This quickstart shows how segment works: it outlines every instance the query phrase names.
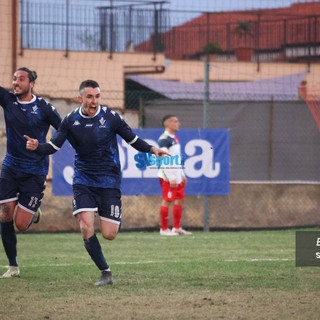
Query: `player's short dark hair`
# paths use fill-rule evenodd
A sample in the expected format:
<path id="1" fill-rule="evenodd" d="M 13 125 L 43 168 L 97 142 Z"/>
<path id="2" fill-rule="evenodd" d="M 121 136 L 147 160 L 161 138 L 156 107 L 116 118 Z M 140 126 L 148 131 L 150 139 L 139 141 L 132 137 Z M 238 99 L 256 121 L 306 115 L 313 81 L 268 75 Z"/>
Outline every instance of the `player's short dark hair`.
<path id="1" fill-rule="evenodd" d="M 93 80 L 87 80 L 83 81 L 80 85 L 79 90 L 80 94 L 82 93 L 84 89 L 88 87 L 93 88 L 95 88 L 100 87 L 98 83 L 99 82 L 97 82 Z"/>
<path id="2" fill-rule="evenodd" d="M 25 67 L 22 67 L 17 70 L 17 71 L 19 70 L 24 71 L 28 73 L 28 77 L 30 82 L 34 82 L 37 78 L 37 74 L 36 71 L 32 71 L 29 69 Z"/>
<path id="3" fill-rule="evenodd" d="M 175 117 L 175 115 L 171 114 L 167 115 L 165 115 L 162 120 L 162 125 L 165 126 L 165 121 L 173 117 Z"/>

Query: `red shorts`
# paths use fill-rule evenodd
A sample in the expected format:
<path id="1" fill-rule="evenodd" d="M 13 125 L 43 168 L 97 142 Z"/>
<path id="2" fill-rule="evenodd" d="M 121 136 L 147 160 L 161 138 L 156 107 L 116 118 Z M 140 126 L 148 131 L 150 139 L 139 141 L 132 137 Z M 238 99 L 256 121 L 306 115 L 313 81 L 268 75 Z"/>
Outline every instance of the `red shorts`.
<path id="1" fill-rule="evenodd" d="M 178 187 L 174 189 L 170 187 L 170 182 L 166 181 L 165 181 L 161 178 L 159 178 L 160 183 L 162 190 L 162 192 L 163 200 L 168 201 L 173 201 L 177 199 L 184 199 L 185 197 L 184 188 L 184 184 L 182 183 L 178 184 Z"/>

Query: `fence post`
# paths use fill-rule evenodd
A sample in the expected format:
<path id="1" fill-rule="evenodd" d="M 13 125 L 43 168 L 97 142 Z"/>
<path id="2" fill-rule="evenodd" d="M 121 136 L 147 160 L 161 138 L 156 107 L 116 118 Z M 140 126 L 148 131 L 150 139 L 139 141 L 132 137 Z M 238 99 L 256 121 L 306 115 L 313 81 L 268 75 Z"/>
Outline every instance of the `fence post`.
<path id="1" fill-rule="evenodd" d="M 261 12 L 260 14 L 259 12 L 256 26 L 255 39 L 256 54 L 257 64 L 257 72 L 260 72 L 260 34 L 261 16 Z"/>
<path id="2" fill-rule="evenodd" d="M 311 26 L 312 22 L 311 19 L 312 19 L 309 15 L 308 20 L 308 57 L 307 61 L 308 67 L 307 71 L 310 72 L 311 60 Z"/>
<path id="3" fill-rule="evenodd" d="M 68 57 L 69 49 L 69 0 L 66 0 L 66 46 L 65 57 Z"/>
<path id="4" fill-rule="evenodd" d="M 144 101 L 142 96 L 140 96 L 139 99 L 139 128 L 143 128 L 144 126 L 144 122 L 145 118 L 144 113 Z"/>
<path id="5" fill-rule="evenodd" d="M 283 21 L 284 26 L 283 29 L 283 47 L 284 61 L 287 61 L 287 21 L 285 18 Z"/>
<path id="6" fill-rule="evenodd" d="M 203 110 L 203 129 L 207 129 L 207 108 L 209 101 L 209 73 L 210 69 L 209 56 L 207 53 L 204 64 L 204 89 Z M 203 207 L 204 231 L 206 232 L 210 231 L 210 213 L 209 204 L 210 206 L 209 200 L 209 196 L 203 196 Z"/>
<path id="7" fill-rule="evenodd" d="M 113 5 L 111 0 L 110 13 L 110 36 L 109 34 L 110 48 L 109 59 L 111 59 L 113 58 L 114 46 L 114 37 L 113 39 L 114 33 L 114 18 Z"/>
<path id="8" fill-rule="evenodd" d="M 153 60 L 156 61 L 156 56 L 158 51 L 159 43 L 158 45 L 159 37 L 159 31 L 158 26 L 159 28 L 159 23 L 158 18 L 159 20 L 158 11 L 156 7 L 154 9 L 154 34 L 153 51 Z"/>
<path id="9" fill-rule="evenodd" d="M 268 169 L 268 180 L 271 181 L 272 179 L 273 158 L 273 133 L 274 115 L 274 97 L 272 96 L 270 103 L 270 111 L 269 130 L 269 150 Z"/>

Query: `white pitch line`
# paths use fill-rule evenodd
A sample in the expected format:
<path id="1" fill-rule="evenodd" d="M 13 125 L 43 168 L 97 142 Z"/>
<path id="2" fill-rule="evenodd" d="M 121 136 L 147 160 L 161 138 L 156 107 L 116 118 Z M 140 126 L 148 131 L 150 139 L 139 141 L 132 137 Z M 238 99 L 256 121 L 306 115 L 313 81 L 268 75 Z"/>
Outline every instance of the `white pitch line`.
<path id="1" fill-rule="evenodd" d="M 287 261 L 292 261 L 295 259 L 286 259 L 288 258 L 281 259 L 275 258 L 273 259 L 246 259 L 236 260 L 238 259 L 232 260 L 224 260 L 224 262 L 243 262 L 241 261 L 246 262 L 263 262 L 270 261 L 274 262 Z"/>
<path id="2" fill-rule="evenodd" d="M 235 259 L 230 259 L 219 261 L 218 259 L 217 262 L 269 262 L 267 261 L 275 262 L 290 261 L 294 261 L 294 259 L 282 258 L 284 259 L 278 258 L 272 258 L 268 259 L 239 259 L 241 260 Z M 132 265 L 147 264 L 151 264 L 172 263 L 180 263 L 189 262 L 187 261 L 154 261 L 150 260 L 148 261 L 126 262 L 113 262 L 112 265 Z M 65 267 L 77 265 L 83 265 L 88 266 L 93 264 L 91 263 L 80 263 L 76 264 L 64 263 L 62 264 L 53 264 L 43 265 L 41 264 L 37 265 L 31 264 L 33 265 L 23 265 L 24 268 L 28 268 L 28 267 L 32 268 L 45 267 Z M 0 266 L 0 268 L 8 268 L 8 266 Z"/>

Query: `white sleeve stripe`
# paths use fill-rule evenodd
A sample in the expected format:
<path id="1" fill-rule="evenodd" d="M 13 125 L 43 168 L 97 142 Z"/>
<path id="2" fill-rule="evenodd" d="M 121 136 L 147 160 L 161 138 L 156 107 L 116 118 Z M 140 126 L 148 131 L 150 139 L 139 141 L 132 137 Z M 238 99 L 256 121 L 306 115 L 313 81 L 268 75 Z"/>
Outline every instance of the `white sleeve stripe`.
<path id="1" fill-rule="evenodd" d="M 137 134 L 134 139 L 131 141 L 127 143 L 130 145 L 136 142 L 138 138 Z"/>
<path id="2" fill-rule="evenodd" d="M 49 143 L 54 149 L 58 151 L 59 149 L 60 151 L 60 148 L 56 146 L 50 141 L 49 142 Z"/>

